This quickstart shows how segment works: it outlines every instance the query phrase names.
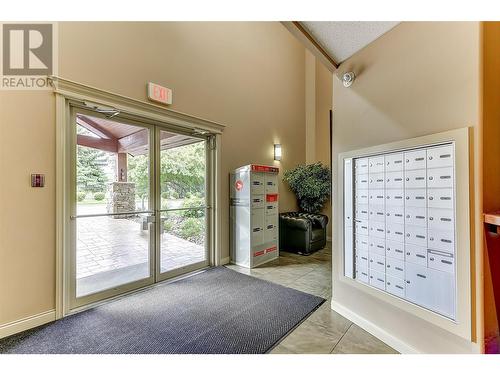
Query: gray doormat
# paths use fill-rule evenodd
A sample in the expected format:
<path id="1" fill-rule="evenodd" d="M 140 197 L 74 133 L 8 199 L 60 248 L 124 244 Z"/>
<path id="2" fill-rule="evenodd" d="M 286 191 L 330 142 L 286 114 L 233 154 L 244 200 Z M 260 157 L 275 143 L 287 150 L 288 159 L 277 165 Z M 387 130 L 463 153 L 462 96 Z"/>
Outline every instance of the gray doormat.
<path id="1" fill-rule="evenodd" d="M 0 353 L 21 353 L 128 354 L 241 353 L 266 353 L 296 326 L 323 303 L 325 299 L 239 273 L 224 267 L 217 267 L 169 284 L 158 285 L 150 289 L 131 295 L 22 333 L 0 340 Z"/>

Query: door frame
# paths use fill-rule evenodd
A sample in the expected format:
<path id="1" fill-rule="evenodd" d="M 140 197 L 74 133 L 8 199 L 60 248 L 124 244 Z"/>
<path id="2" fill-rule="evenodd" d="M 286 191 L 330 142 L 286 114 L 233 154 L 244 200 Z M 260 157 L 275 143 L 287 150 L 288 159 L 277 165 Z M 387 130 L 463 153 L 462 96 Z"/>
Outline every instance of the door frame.
<path id="1" fill-rule="evenodd" d="M 86 295 L 77 297 L 76 292 L 76 268 L 77 264 L 76 255 L 77 232 L 76 227 L 78 220 L 86 220 L 85 216 L 80 218 L 77 211 L 76 198 L 77 184 L 76 186 L 77 174 L 76 166 L 77 160 L 77 145 L 76 118 L 78 114 L 106 119 L 106 116 L 79 103 L 71 103 L 70 104 L 70 121 L 66 124 L 67 130 L 67 143 L 69 153 L 67 157 L 69 161 L 66 182 L 69 189 L 68 196 L 68 205 L 71 219 L 67 221 L 70 236 L 69 245 L 66 249 L 67 261 L 65 265 L 68 269 L 68 310 L 77 311 L 83 307 L 141 288 L 154 284 L 156 280 L 155 270 L 156 238 L 157 229 L 153 222 L 149 226 L 149 239 L 148 243 L 149 253 L 148 260 L 149 276 L 138 280 L 132 281 Z M 138 214 L 154 216 L 157 196 L 156 191 L 156 179 L 155 146 L 156 126 L 147 122 L 128 119 L 118 115 L 111 119 L 121 124 L 132 125 L 142 129 L 148 130 L 148 140 L 149 144 L 148 151 L 149 176 L 148 207 L 143 210 L 133 209 Z"/>
<path id="2" fill-rule="evenodd" d="M 69 125 L 72 118 L 72 107 L 79 107 L 109 111 L 114 110 L 120 113 L 123 117 L 143 123 L 152 123 L 171 131 L 205 134 L 209 138 L 210 152 L 207 158 L 208 178 L 207 203 L 211 208 L 207 211 L 210 234 L 207 238 L 207 244 L 209 251 L 209 265 L 214 266 L 220 265 L 222 260 L 220 251 L 221 235 L 221 224 L 220 211 L 221 193 L 220 184 L 221 180 L 220 171 L 221 160 L 220 139 L 225 126 L 221 124 L 182 113 L 160 106 L 103 90 L 58 77 L 50 76 L 49 80 L 54 89 L 56 100 L 56 273 L 55 297 L 56 301 L 56 320 L 73 312 L 70 308 L 71 293 L 70 282 L 71 273 L 69 266 L 70 260 L 68 256 L 72 242 L 71 237 L 70 216 L 74 214 L 71 210 L 72 188 L 69 184 L 72 163 L 71 158 L 72 145 L 67 142 L 69 135 Z M 154 280 L 160 282 L 159 273 L 155 271 Z M 157 219 L 156 230 L 159 225 Z M 175 277 L 175 273 L 168 276 Z"/>

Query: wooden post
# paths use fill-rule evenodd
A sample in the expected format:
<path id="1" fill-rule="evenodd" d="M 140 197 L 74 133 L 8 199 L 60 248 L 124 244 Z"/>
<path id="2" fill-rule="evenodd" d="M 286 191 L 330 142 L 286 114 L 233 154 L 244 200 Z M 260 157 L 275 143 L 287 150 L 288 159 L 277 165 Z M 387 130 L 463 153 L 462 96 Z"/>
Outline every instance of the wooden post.
<path id="1" fill-rule="evenodd" d="M 126 182 L 127 180 L 127 153 L 116 153 L 117 161 L 117 180 L 120 182 Z"/>

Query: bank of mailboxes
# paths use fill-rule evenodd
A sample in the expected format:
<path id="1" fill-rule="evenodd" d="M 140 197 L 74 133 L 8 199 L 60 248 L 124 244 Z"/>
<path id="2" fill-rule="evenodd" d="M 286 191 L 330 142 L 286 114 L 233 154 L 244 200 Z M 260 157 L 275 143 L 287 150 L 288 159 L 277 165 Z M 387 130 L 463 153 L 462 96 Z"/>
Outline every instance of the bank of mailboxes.
<path id="1" fill-rule="evenodd" d="M 252 164 L 237 169 L 231 173 L 230 180 L 231 240 L 231 259 L 233 263 L 246 267 L 251 268 L 275 259 L 279 256 L 278 237 L 279 239 L 278 221 L 278 176 L 279 168 Z"/>
<path id="2" fill-rule="evenodd" d="M 455 200 L 454 143 L 435 145 L 344 160 L 344 232 L 345 274 L 359 281 L 452 319 L 456 317 Z"/>

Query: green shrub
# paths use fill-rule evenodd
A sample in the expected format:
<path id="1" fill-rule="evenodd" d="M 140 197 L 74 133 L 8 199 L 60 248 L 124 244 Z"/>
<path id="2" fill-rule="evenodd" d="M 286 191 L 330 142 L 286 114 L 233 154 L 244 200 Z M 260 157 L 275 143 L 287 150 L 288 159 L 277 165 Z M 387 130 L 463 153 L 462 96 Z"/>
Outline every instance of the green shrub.
<path id="1" fill-rule="evenodd" d="M 167 219 L 168 220 L 164 220 L 163 223 L 164 231 L 168 233 L 172 232 L 172 231 L 174 227 L 174 223 L 171 221 Z"/>
<path id="2" fill-rule="evenodd" d="M 78 202 L 82 202 L 86 197 L 87 193 L 85 192 L 77 192 L 77 200 Z"/>
<path id="3" fill-rule="evenodd" d="M 96 201 L 102 201 L 105 197 L 105 193 L 101 192 L 95 192 L 93 196 Z"/>
<path id="4" fill-rule="evenodd" d="M 310 213 L 319 213 L 330 196 L 331 182 L 330 169 L 318 162 L 313 164 L 305 165 L 299 165 L 295 168 L 291 170 L 285 171 L 283 180 L 287 182 L 292 190 L 295 194 L 301 210 Z"/>
<path id="5" fill-rule="evenodd" d="M 169 199 L 170 197 L 169 198 L 169 193 L 167 192 L 162 192 L 161 194 L 161 198 L 165 199 Z"/>
<path id="6" fill-rule="evenodd" d="M 205 199 L 201 197 L 194 196 L 190 196 L 184 200 L 183 204 L 183 208 L 197 207 L 201 207 L 205 206 Z M 182 213 L 183 217 L 190 218 L 200 218 L 204 217 L 205 213 L 205 209 L 199 209 L 195 210 L 190 210 L 182 211 Z"/>
<path id="7" fill-rule="evenodd" d="M 203 236 L 205 231 L 204 224 L 204 220 L 199 218 L 194 218 L 190 217 L 192 218 L 187 218 L 181 223 L 180 234 L 183 239 L 194 242 L 198 243 Z"/>

